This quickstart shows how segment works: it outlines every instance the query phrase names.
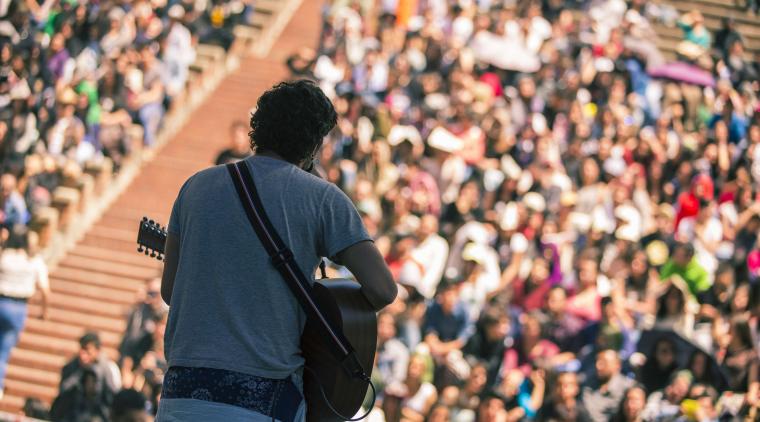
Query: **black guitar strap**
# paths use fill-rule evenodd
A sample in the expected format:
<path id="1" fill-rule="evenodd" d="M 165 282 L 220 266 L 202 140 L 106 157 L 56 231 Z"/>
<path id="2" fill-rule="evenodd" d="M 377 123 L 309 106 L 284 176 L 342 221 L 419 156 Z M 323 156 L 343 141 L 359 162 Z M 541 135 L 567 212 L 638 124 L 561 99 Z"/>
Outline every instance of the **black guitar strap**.
<path id="1" fill-rule="evenodd" d="M 295 261 L 293 253 L 282 240 L 268 218 L 256 188 L 252 175 L 244 161 L 226 165 L 234 184 L 248 219 L 275 266 L 299 302 L 306 314 L 327 341 L 335 356 L 352 376 L 362 378 L 366 376 L 353 348 L 340 329 L 321 312 L 317 305 L 311 286 Z"/>

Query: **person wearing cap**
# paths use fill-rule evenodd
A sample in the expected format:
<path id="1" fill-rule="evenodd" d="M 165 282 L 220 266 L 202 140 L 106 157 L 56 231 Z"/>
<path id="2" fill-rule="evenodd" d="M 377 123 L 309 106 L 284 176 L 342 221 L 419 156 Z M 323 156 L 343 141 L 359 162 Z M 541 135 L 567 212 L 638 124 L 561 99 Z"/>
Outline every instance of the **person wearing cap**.
<path id="1" fill-rule="evenodd" d="M 435 127 L 427 138 L 427 144 L 431 151 L 432 157 L 424 159 L 424 167 L 435 177 L 442 195 L 441 199 L 444 204 L 450 204 L 456 202 L 462 184 L 465 180 L 468 170 L 468 168 L 464 160 L 458 152 L 464 147 L 463 141 L 443 127 Z"/>
<path id="2" fill-rule="evenodd" d="M 192 45 L 192 35 L 184 23 L 185 9 L 181 4 L 174 4 L 169 8 L 168 13 L 170 20 L 170 24 L 169 31 L 164 44 L 163 55 L 163 60 L 166 66 L 167 71 L 166 80 L 166 93 L 170 98 L 178 96 L 184 89 L 189 75 L 189 66 L 195 61 L 196 55 L 195 50 Z"/>
<path id="3" fill-rule="evenodd" d="M 128 46 L 134 41 L 136 34 L 135 22 L 132 14 L 127 15 L 122 8 L 117 6 L 112 8 L 108 13 L 108 30 L 103 36 L 100 41 L 100 47 L 105 57 L 112 57 L 119 54 L 122 50 Z"/>

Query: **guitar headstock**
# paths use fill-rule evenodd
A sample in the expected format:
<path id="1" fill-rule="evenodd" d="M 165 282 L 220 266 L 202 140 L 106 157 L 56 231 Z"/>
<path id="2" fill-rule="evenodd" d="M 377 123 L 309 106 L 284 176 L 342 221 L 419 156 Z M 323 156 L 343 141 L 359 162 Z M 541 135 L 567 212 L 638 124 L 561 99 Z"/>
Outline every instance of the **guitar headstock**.
<path id="1" fill-rule="evenodd" d="M 159 260 L 163 260 L 164 248 L 167 235 L 166 227 L 163 227 L 153 220 L 143 217 L 139 225 L 137 241 L 138 245 L 138 252 L 157 258 Z"/>

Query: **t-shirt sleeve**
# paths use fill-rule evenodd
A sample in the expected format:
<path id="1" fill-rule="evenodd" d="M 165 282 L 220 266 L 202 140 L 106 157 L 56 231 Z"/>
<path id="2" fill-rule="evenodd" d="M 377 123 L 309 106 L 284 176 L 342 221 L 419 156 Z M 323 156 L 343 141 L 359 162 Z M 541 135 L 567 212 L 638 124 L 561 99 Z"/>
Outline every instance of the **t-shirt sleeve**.
<path id="1" fill-rule="evenodd" d="M 175 201 L 173 205 L 169 221 L 168 228 L 168 233 L 175 235 L 180 235 L 182 201 L 184 192 L 187 190 L 188 186 L 193 178 L 192 176 L 187 179 L 181 188 Z"/>
<path id="2" fill-rule="evenodd" d="M 367 231 L 357 210 L 349 198 L 336 186 L 332 185 L 328 189 L 323 200 L 320 219 L 321 227 L 321 237 L 320 254 L 332 260 L 341 251 L 355 244 L 363 241 L 372 240 Z"/>

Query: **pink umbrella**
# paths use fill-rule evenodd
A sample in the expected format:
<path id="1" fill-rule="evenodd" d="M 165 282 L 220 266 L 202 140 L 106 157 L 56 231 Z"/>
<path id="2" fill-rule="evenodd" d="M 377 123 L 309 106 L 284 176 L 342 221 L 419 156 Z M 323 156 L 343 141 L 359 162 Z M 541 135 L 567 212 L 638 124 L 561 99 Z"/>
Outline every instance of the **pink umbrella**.
<path id="1" fill-rule="evenodd" d="M 715 79 L 711 73 L 699 67 L 683 62 L 672 62 L 663 65 L 654 67 L 648 70 L 648 74 L 655 78 L 662 78 L 685 83 L 709 87 L 715 87 Z"/>

